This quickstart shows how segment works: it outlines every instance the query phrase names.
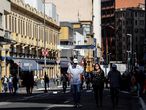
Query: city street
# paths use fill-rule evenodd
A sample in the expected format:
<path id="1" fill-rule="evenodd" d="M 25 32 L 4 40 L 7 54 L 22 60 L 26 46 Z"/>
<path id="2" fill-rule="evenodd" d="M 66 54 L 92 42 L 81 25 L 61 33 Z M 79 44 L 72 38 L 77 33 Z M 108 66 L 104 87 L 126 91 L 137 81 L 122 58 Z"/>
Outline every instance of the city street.
<path id="1" fill-rule="evenodd" d="M 146 0 L 0 0 L 0 82 L 0 110 L 146 110 L 146 8 Z M 102 92 L 103 94 L 103 103 L 99 103 L 100 108 L 96 105 L 97 99 L 102 100 Z M 114 101 L 119 93 L 119 103 Z M 81 102 L 80 99 L 80 87 L 84 87 L 81 91 Z"/>
<path id="2" fill-rule="evenodd" d="M 79 108 L 73 108 L 72 96 L 69 89 L 68 88 L 67 93 L 64 94 L 61 89 L 52 90 L 49 90 L 48 93 L 43 93 L 43 91 L 39 91 L 39 92 L 32 94 L 34 95 L 29 96 L 23 93 L 24 94 L 17 94 L 16 96 L 5 94 L 5 95 L 3 94 L 4 97 L 1 97 L 0 101 L 0 109 L 3 110 L 72 110 L 76 109 L 83 110 L 94 110 L 98 109 L 96 107 L 94 98 L 92 90 L 83 90 L 82 94 L 81 103 L 81 107 Z M 116 110 L 142 110 L 138 97 L 131 96 L 130 94 L 121 92 L 123 93 L 120 93 L 120 98 L 119 105 Z M 103 105 L 103 109 L 101 110 L 112 110 L 111 102 L 110 97 L 109 90 L 105 90 L 104 93 Z"/>

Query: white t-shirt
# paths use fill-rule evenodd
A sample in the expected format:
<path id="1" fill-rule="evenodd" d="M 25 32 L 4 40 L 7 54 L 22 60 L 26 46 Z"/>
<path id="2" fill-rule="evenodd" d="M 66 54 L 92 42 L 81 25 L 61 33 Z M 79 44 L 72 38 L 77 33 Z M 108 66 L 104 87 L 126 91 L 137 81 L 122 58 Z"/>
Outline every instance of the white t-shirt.
<path id="1" fill-rule="evenodd" d="M 82 83 L 81 82 L 80 75 L 82 74 L 84 70 L 83 67 L 82 67 L 79 65 L 75 66 L 77 67 L 75 69 L 71 64 L 68 68 L 67 73 L 69 73 L 71 75 L 70 84 L 74 85 Z"/>
<path id="2" fill-rule="evenodd" d="M 9 83 L 12 83 L 13 77 L 10 77 L 9 79 Z"/>
<path id="3" fill-rule="evenodd" d="M 8 81 L 7 77 L 4 77 L 4 84 L 7 84 L 8 82 Z"/>

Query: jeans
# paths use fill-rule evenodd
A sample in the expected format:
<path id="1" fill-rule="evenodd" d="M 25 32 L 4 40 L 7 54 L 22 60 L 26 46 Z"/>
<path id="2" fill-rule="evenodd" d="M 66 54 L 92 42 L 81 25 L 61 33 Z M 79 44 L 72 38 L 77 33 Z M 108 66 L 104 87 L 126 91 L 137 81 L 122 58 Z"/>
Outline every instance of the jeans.
<path id="1" fill-rule="evenodd" d="M 80 94 L 81 96 L 80 92 L 81 92 L 80 88 L 81 90 L 80 86 L 82 85 L 78 84 L 76 85 L 71 85 L 71 89 L 73 96 L 74 103 L 75 105 L 80 103 Z"/>

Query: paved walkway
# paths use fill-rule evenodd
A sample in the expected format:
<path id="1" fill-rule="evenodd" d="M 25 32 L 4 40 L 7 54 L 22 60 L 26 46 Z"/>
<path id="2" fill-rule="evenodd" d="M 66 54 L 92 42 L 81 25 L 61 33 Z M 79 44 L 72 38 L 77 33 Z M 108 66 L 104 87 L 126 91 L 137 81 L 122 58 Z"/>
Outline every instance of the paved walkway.
<path id="1" fill-rule="evenodd" d="M 146 110 L 146 93 L 143 97 L 139 97 L 140 102 L 143 110 Z"/>

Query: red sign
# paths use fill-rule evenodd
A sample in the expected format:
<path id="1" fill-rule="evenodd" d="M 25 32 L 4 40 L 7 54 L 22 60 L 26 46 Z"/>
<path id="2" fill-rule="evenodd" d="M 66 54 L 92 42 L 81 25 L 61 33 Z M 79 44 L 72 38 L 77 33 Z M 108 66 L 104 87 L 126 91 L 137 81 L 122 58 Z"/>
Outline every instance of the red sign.
<path id="1" fill-rule="evenodd" d="M 42 55 L 44 56 L 48 56 L 48 50 L 46 49 L 42 49 Z"/>

